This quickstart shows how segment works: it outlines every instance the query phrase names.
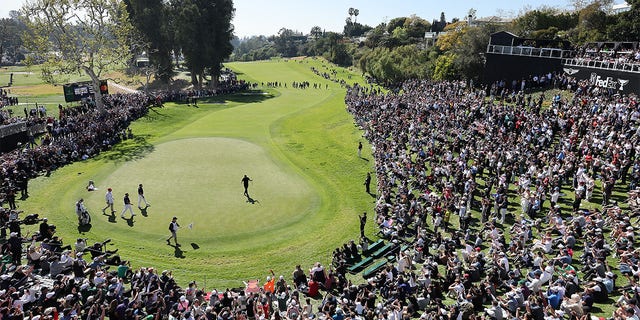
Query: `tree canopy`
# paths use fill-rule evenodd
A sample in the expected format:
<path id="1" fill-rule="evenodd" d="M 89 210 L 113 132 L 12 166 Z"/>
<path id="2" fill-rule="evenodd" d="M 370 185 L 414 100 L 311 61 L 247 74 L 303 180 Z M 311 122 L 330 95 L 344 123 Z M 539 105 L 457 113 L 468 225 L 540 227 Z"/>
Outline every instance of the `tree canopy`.
<path id="1" fill-rule="evenodd" d="M 26 3 L 23 7 L 21 16 L 27 28 L 23 39 L 25 46 L 32 52 L 31 61 L 43 62 L 42 69 L 44 79 L 49 82 L 55 82 L 54 75 L 59 72 L 65 74 L 84 73 L 90 77 L 96 94 L 96 103 L 102 109 L 102 101 L 99 87 L 101 78 L 106 71 L 123 65 L 129 58 L 132 47 L 131 38 L 133 29 L 123 2 L 118 0 L 34 0 Z"/>

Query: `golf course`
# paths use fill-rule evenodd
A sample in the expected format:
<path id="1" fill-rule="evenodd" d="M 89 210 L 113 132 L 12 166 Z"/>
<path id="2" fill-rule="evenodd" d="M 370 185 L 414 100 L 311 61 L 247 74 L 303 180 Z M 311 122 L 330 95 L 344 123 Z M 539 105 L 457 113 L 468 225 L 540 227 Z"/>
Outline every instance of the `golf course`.
<path id="1" fill-rule="evenodd" d="M 362 80 L 357 74 L 326 64 L 322 59 L 303 59 L 225 64 L 242 79 L 258 85 L 251 91 L 202 100 L 196 105 L 170 103 L 150 109 L 148 114 L 131 125 L 133 136 L 96 157 L 57 169 L 48 176 L 42 176 L 29 182 L 29 199 L 17 203 L 25 213 L 37 213 L 57 226 L 57 234 L 67 244 L 73 244 L 77 238 L 88 238 L 89 244 L 111 239 L 108 250 L 117 250 L 122 259 L 130 261 L 132 268 L 151 267 L 171 271 L 181 285 L 195 279 L 201 288 L 242 287 L 245 280 L 267 277 L 271 271 L 288 277 L 297 263 L 308 269 L 316 261 L 329 266 L 332 250 L 351 239 L 358 239 L 358 214 L 372 210 L 375 198 L 366 193 L 362 184 L 367 171 L 374 171 L 374 165 L 369 146 L 345 109 L 344 100 L 345 88 L 338 83 L 313 74 L 311 67 L 327 73 L 335 70 L 335 77 L 350 84 Z M 82 198 L 92 217 L 91 228 L 79 228 L 73 205 Z M 168 225 L 174 215 L 180 225 L 177 235 L 180 246 L 168 245 L 166 240 L 170 235 Z M 102 213 L 106 188 L 113 188 L 116 213 Z M 121 218 L 124 193 L 130 193 L 135 215 L 132 219 L 127 211 Z M 139 209 L 136 189 L 142 183 L 150 207 Z M 250 176 L 249 197 L 245 196 L 241 180 L 244 175 Z M 311 82 L 308 89 L 293 88 L 292 82 Z M 359 140 L 365 144 L 362 159 L 356 154 Z M 99 190 L 89 192 L 85 188 L 90 179 Z M 367 234 L 373 235 L 373 223 L 367 223 Z M 35 226 L 25 226 L 27 231 L 38 231 Z M 280 86 L 267 86 L 267 82 L 279 82 Z"/>

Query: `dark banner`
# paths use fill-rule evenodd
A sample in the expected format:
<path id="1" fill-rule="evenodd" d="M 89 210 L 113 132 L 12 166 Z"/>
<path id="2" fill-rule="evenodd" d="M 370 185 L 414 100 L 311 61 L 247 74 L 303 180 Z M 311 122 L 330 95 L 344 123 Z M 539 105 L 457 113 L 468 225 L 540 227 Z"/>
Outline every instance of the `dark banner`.
<path id="1" fill-rule="evenodd" d="M 16 134 L 21 133 L 27 130 L 27 123 L 25 122 L 19 122 L 17 123 L 0 126 L 0 138 L 2 138 Z"/>
<path id="2" fill-rule="evenodd" d="M 64 94 L 66 102 L 80 101 L 89 97 L 93 98 L 94 92 L 92 82 L 88 81 L 86 82 L 80 82 L 68 84 L 63 85 Z M 108 94 L 108 86 L 106 80 L 100 80 L 100 90 L 101 94 Z"/>
<path id="3" fill-rule="evenodd" d="M 531 77 L 545 75 L 551 72 L 562 72 L 562 60 L 559 59 L 520 55 L 511 55 L 487 53 L 484 76 L 484 83 L 490 85 L 497 81 L 504 80 L 508 82 L 515 80 L 527 79 Z"/>
<path id="4" fill-rule="evenodd" d="M 602 69 L 571 65 L 564 65 L 563 70 L 566 74 L 581 80 L 588 80 L 591 84 L 604 89 L 610 89 L 616 92 L 627 94 L 631 93 L 640 94 L 640 73 L 628 72 L 613 70 Z"/>

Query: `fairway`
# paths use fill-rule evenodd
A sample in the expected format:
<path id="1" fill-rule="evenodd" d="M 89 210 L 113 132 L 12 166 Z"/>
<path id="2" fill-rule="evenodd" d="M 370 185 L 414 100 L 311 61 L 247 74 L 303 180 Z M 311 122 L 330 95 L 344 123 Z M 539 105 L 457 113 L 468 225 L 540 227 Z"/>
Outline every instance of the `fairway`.
<path id="1" fill-rule="evenodd" d="M 193 279 L 212 287 L 241 287 L 243 280 L 265 277 L 271 268 L 277 273 L 289 275 L 297 263 L 308 269 L 317 260 L 329 266 L 332 251 L 347 241 L 358 237 L 357 215 L 372 208 L 375 198 L 365 193 L 362 184 L 366 171 L 373 171 L 373 162 L 366 148 L 362 159 L 357 156 L 357 144 L 360 140 L 369 148 L 344 106 L 345 89 L 337 83 L 315 75 L 310 67 L 327 72 L 334 69 L 319 59 L 227 64 L 242 78 L 258 84 L 257 91 L 200 101 L 196 107 L 172 103 L 150 110 L 149 114 L 131 125 L 134 136 L 95 158 L 60 168 L 47 177 L 43 176 L 30 182 L 30 198 L 19 203 L 21 211 L 38 213 L 58 226 L 58 234 L 70 245 L 79 237 L 87 237 L 90 243 L 112 238 L 111 249 L 118 248 L 123 259 L 132 260 L 132 267 L 150 266 L 170 270 L 182 285 Z M 84 198 L 93 220 L 90 230 L 78 229 L 73 207 L 78 198 Z M 168 225 L 173 215 L 178 217 L 181 228 L 177 233 L 181 247 L 168 246 L 165 240 L 169 236 Z M 102 214 L 105 190 L 113 187 L 116 214 Z M 124 192 L 129 192 L 136 216 L 132 219 L 120 217 Z M 145 210 L 137 209 L 137 187 L 140 182 L 144 185 L 146 198 L 152 205 Z M 337 76 L 351 82 L 361 78 L 343 69 L 335 68 Z M 241 179 L 246 173 L 252 180 L 249 187 L 250 200 L 244 196 Z M 293 89 L 292 81 L 317 83 L 319 88 Z M 99 191 L 87 192 L 84 188 L 89 180 L 94 180 Z M 284 84 L 274 89 L 262 84 L 275 81 Z M 374 224 L 368 223 L 367 234 L 372 232 Z M 36 230 L 37 226 L 27 226 L 27 230 Z"/>

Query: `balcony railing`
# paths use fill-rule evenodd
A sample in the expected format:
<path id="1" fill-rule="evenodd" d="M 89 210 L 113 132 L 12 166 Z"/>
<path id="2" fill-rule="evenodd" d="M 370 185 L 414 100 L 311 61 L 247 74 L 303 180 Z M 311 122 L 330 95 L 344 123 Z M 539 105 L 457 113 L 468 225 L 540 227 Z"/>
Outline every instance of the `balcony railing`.
<path id="1" fill-rule="evenodd" d="M 537 57 L 552 58 L 561 59 L 573 57 L 575 55 L 574 51 L 569 50 L 565 50 L 553 48 L 540 48 L 521 46 L 511 46 L 493 45 L 489 45 L 487 49 L 487 53 L 501 54 L 506 55 L 511 55 L 526 56 Z"/>
<path id="2" fill-rule="evenodd" d="M 572 58 L 570 59 L 563 59 L 563 64 L 566 65 L 581 67 L 579 66 L 599 69 L 612 70 L 640 73 L 640 63 L 636 62 L 625 62 L 613 60 L 597 60 L 586 58 Z"/>

